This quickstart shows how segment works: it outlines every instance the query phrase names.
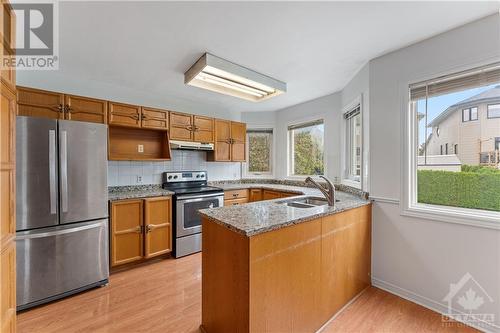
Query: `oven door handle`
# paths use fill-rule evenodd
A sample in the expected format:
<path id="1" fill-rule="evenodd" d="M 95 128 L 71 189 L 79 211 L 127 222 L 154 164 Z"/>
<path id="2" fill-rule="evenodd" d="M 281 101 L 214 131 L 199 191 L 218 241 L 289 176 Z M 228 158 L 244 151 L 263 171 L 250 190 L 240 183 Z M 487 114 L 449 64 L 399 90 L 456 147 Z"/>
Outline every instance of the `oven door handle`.
<path id="1" fill-rule="evenodd" d="M 177 201 L 178 202 L 182 201 L 183 202 L 193 202 L 202 200 L 207 198 L 214 197 L 221 197 L 225 194 L 221 193 L 215 193 L 217 194 L 211 193 L 213 194 L 198 195 L 184 196 L 180 196 L 176 197 Z M 196 200 L 199 199 L 201 200 Z"/>

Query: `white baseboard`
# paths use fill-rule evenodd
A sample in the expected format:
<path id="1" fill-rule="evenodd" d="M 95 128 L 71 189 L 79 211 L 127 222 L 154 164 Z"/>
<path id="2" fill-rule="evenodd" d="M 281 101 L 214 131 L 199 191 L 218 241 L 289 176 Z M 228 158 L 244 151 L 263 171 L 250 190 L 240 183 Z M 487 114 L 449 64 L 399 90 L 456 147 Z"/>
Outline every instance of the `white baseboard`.
<path id="1" fill-rule="evenodd" d="M 433 311 L 446 316 L 448 315 L 448 309 L 447 305 L 417 294 L 413 292 L 395 285 L 376 278 L 372 277 L 372 284 L 373 286 L 386 291 L 407 300 L 420 305 Z M 474 324 L 468 323 L 463 323 L 483 332 L 490 333 L 500 333 L 500 326 L 490 323 L 485 322 L 481 325 Z M 459 313 L 461 312 L 454 309 L 453 310 L 454 312 Z"/>

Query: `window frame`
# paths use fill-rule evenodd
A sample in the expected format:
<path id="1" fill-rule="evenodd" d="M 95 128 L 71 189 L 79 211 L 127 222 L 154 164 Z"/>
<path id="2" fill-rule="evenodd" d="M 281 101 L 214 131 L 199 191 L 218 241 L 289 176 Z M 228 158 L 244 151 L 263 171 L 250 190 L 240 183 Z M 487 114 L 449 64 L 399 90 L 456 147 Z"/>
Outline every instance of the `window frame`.
<path id="1" fill-rule="evenodd" d="M 250 126 L 247 128 L 246 137 L 247 142 L 245 154 L 246 158 L 246 162 L 242 163 L 243 178 L 260 179 L 264 179 L 275 178 L 275 163 L 276 141 L 275 137 L 276 133 L 276 130 L 274 126 L 269 126 L 261 125 L 263 126 L 254 126 Z M 272 131 L 270 159 L 270 167 L 271 171 L 262 173 L 263 172 L 251 172 L 248 170 L 249 166 L 249 142 L 248 131 L 253 131 L 261 131 L 268 130 Z"/>
<path id="2" fill-rule="evenodd" d="M 476 121 L 479 119 L 479 114 L 478 116 L 479 111 L 477 106 L 470 106 L 472 107 L 464 108 L 462 110 L 462 122 L 464 123 Z M 476 109 L 476 116 L 473 120 L 472 115 L 472 109 Z M 464 111 L 467 111 L 468 116 L 468 120 L 465 120 L 464 113 Z"/>
<path id="3" fill-rule="evenodd" d="M 500 230 L 500 212 L 466 208 L 434 205 L 418 203 L 416 199 L 417 191 L 416 180 L 418 145 L 418 135 L 419 131 L 418 127 L 417 112 L 416 108 L 412 107 L 412 102 L 410 96 L 410 89 L 413 84 L 436 80 L 436 78 L 449 77 L 453 77 L 460 71 L 456 69 L 452 71 L 441 72 L 413 78 L 405 82 L 401 82 L 400 93 L 401 109 L 403 113 L 401 120 L 401 140 L 402 144 L 401 163 L 402 167 L 399 204 L 400 208 L 400 214 L 404 216 L 431 220 L 439 222 L 452 223 L 476 227 Z M 462 71 L 471 73 L 486 68 L 492 68 L 500 66 L 500 63 L 487 63 L 480 67 L 468 66 Z"/>
<path id="4" fill-rule="evenodd" d="M 324 144 L 323 149 L 323 176 L 326 176 L 328 173 L 327 163 L 326 148 L 325 144 L 327 135 L 327 121 L 325 115 L 317 115 L 312 117 L 297 119 L 288 122 L 285 127 L 286 143 L 286 179 L 293 180 L 304 180 L 308 177 L 311 177 L 315 179 L 322 179 L 317 175 L 297 175 L 293 174 L 293 155 L 291 150 L 291 146 L 292 140 L 289 128 L 291 126 L 298 126 L 318 121 L 322 121 L 324 128 L 324 136 L 323 140 Z"/>
<path id="5" fill-rule="evenodd" d="M 364 148 L 364 130 L 363 113 L 362 94 L 357 97 L 343 108 L 341 113 L 342 129 L 341 133 L 342 137 L 341 144 L 341 158 L 342 164 L 341 183 L 348 186 L 360 189 L 362 189 L 364 182 Z M 359 112 L 361 127 L 360 152 L 360 173 L 359 180 L 354 179 L 350 173 L 351 151 L 350 146 L 351 142 L 350 137 L 349 119 L 345 119 L 345 114 L 354 110 L 359 107 Z"/>
<path id="6" fill-rule="evenodd" d="M 490 116 L 490 106 L 497 105 L 499 105 L 500 107 L 500 103 L 496 103 L 492 104 L 487 104 L 487 119 L 498 119 L 500 118 L 500 114 L 499 116 L 491 117 Z"/>

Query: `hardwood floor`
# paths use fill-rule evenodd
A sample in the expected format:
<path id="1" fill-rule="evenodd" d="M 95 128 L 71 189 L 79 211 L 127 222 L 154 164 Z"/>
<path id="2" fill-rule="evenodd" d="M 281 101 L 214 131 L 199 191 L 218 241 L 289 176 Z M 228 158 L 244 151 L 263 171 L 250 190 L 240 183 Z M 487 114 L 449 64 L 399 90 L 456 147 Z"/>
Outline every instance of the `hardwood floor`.
<path id="1" fill-rule="evenodd" d="M 108 286 L 85 292 L 63 300 L 22 312 L 18 316 L 18 332 L 23 333 L 79 332 L 126 333 L 138 332 L 191 333 L 198 332 L 201 321 L 201 253 L 180 259 L 168 259 L 154 262 L 112 274 Z M 441 315 L 376 288 L 370 288 L 324 329 L 323 332 L 441 332 L 477 332 L 472 329 L 458 324 L 448 327 L 441 326 Z"/>

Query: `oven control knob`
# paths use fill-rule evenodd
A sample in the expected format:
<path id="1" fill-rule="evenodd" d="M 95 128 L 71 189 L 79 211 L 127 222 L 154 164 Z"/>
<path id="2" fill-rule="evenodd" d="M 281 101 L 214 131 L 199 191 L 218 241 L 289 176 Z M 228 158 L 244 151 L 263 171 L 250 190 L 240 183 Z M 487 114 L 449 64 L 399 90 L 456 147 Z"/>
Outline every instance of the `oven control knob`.
<path id="1" fill-rule="evenodd" d="M 172 177 L 170 174 L 168 177 L 169 180 L 173 178 Z"/>
<path id="2" fill-rule="evenodd" d="M 200 174 L 199 174 L 195 176 L 197 177 L 195 178 L 200 178 Z"/>
<path id="3" fill-rule="evenodd" d="M 176 175 L 175 174 L 174 179 L 177 179 L 179 177 Z"/>
<path id="4" fill-rule="evenodd" d="M 200 177 L 203 178 L 206 176 L 203 174 L 201 174 Z"/>

